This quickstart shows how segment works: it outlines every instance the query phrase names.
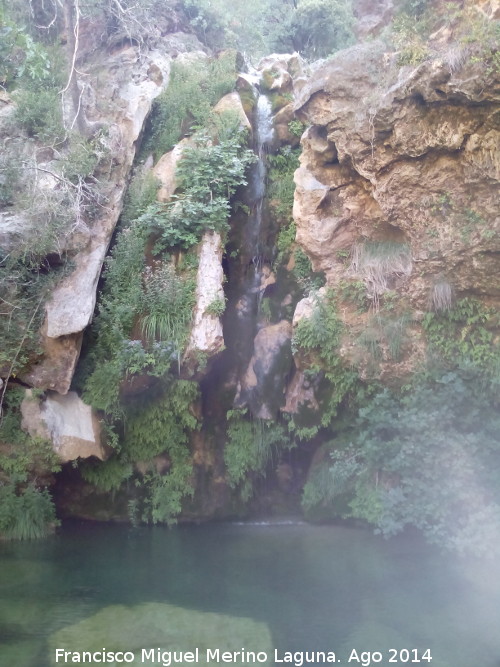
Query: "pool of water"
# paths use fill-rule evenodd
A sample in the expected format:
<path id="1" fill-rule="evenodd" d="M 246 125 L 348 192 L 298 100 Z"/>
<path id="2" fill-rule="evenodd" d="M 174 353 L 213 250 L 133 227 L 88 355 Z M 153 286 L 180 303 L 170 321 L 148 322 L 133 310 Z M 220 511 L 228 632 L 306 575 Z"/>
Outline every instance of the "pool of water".
<path id="1" fill-rule="evenodd" d="M 287 652 L 307 654 L 305 664 L 324 664 L 322 656 L 313 656 L 311 652 L 335 653 L 335 661 L 346 664 L 418 664 L 434 667 L 500 667 L 500 566 L 495 563 L 464 561 L 440 554 L 411 535 L 387 541 L 360 529 L 335 526 L 231 524 L 136 529 L 110 525 L 68 524 L 55 536 L 41 542 L 0 544 L 0 665 L 7 667 L 48 667 L 55 664 L 55 648 L 61 645 L 67 650 L 133 650 L 140 656 L 141 642 L 159 648 L 188 650 L 207 641 L 224 651 L 245 642 L 240 648 L 269 653 L 269 663 L 287 667 Z"/>

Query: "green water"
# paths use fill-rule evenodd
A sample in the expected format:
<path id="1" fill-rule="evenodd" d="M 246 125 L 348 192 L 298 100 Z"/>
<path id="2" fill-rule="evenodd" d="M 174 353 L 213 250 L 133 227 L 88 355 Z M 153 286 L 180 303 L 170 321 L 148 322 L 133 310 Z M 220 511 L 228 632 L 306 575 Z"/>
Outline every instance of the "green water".
<path id="1" fill-rule="evenodd" d="M 383 653 L 382 665 L 418 663 L 389 662 L 389 649 L 418 649 L 409 659 L 429 649 L 433 662 L 421 661 L 423 667 L 496 667 L 500 666 L 500 567 L 495 563 L 481 563 L 445 557 L 412 536 L 387 541 L 355 528 L 296 525 L 211 525 L 196 527 L 130 529 L 123 526 L 71 524 L 46 541 L 16 544 L 0 543 L 0 665 L 7 667 L 47 667 L 52 664 L 54 649 L 63 639 L 81 643 L 75 650 L 95 650 L 93 642 L 130 642 L 128 646 L 114 646 L 114 650 L 137 648 L 138 635 L 165 648 L 161 635 L 163 626 L 175 626 L 176 637 L 184 651 L 203 641 L 199 632 L 208 633 L 216 649 L 230 640 L 273 644 L 245 646 L 247 650 L 265 650 L 283 656 L 284 652 L 334 651 L 341 664 L 360 665 L 355 659 L 348 662 L 352 649 Z"/>

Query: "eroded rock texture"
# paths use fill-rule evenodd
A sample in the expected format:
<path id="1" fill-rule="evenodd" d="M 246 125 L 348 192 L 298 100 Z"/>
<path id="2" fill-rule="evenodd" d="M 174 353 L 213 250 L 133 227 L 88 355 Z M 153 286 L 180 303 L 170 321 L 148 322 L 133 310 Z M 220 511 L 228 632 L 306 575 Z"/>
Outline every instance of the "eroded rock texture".
<path id="1" fill-rule="evenodd" d="M 81 102 L 83 123 L 90 134 L 104 129 L 107 133 L 109 173 L 102 176 L 102 193 L 103 203 L 96 218 L 92 221 L 86 241 L 77 251 L 73 259 L 74 269 L 56 288 L 46 306 L 46 318 L 43 330 L 43 346 L 45 354 L 23 379 L 34 387 L 53 389 L 62 394 L 68 391 L 79 355 L 83 330 L 91 321 L 95 308 L 97 284 L 106 253 L 121 210 L 129 174 L 136 152 L 137 142 L 153 100 L 168 82 L 170 57 L 158 52 L 144 54 L 135 46 L 126 46 L 105 57 L 100 51 L 96 60 L 86 60 L 82 65 Z"/>
<path id="2" fill-rule="evenodd" d="M 325 271 L 329 285 L 339 288 L 342 280 L 356 278 L 364 281 L 373 305 L 387 290 L 395 290 L 415 312 L 428 310 L 436 280 L 448 285 L 456 297 L 471 294 L 493 303 L 500 298 L 500 281 L 497 270 L 500 250 L 500 219 L 498 215 L 500 127 L 500 83 L 498 73 L 480 63 L 469 62 L 454 69 L 446 60 L 427 61 L 417 67 L 396 68 L 382 45 L 375 42 L 349 49 L 318 69 L 298 94 L 295 110 L 310 126 L 302 138 L 301 167 L 297 170 L 294 215 L 297 226 L 297 240 L 312 261 L 314 269 Z M 364 271 L 355 257 L 366 242 L 390 244 L 408 249 L 411 254 L 404 270 L 399 262 L 378 286 L 370 285 L 369 271 Z M 359 320 L 347 303 L 343 317 L 352 324 Z"/>

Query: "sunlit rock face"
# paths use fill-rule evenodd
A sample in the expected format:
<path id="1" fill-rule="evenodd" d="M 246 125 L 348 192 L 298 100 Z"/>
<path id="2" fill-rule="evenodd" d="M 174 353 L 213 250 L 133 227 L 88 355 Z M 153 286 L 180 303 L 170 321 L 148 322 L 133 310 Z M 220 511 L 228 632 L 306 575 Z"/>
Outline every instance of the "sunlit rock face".
<path id="1" fill-rule="evenodd" d="M 90 223 L 77 225 L 67 242 L 72 258 L 72 271 L 58 284 L 46 306 L 45 324 L 42 329 L 42 343 L 43 355 L 22 379 L 37 388 L 51 389 L 63 394 L 68 391 L 80 351 L 82 332 L 90 322 L 95 308 L 97 284 L 106 253 L 121 210 L 129 174 L 136 152 L 137 142 L 154 99 L 169 82 L 170 57 L 157 51 L 139 53 L 139 47 L 126 45 L 109 54 L 100 50 L 79 65 L 86 84 L 81 86 L 80 125 L 84 135 L 92 136 L 98 132 L 106 132 L 108 173 L 98 175 L 103 199 L 96 216 Z M 75 113 L 70 104 L 65 107 L 66 116 Z M 51 169 L 48 161 L 46 168 Z"/>
<path id="2" fill-rule="evenodd" d="M 199 261 L 196 285 L 196 300 L 191 331 L 186 354 L 186 361 L 190 359 L 195 360 L 197 354 L 202 353 L 212 356 L 222 350 L 224 345 L 222 326 L 217 307 L 223 310 L 225 306 L 225 297 L 223 287 L 224 275 L 222 265 L 222 257 L 223 249 L 221 235 L 216 232 L 207 232 L 203 236 L 199 249 Z"/>
<path id="3" fill-rule="evenodd" d="M 83 402 L 75 392 L 70 392 L 63 396 L 53 393 L 42 399 L 35 398 L 31 390 L 27 390 L 21 407 L 22 415 L 22 428 L 33 437 L 40 437 L 50 441 L 55 452 L 61 461 L 65 462 L 82 458 L 95 457 L 102 460 L 106 458 L 105 451 L 101 441 L 101 432 L 99 420 L 94 410 Z"/>

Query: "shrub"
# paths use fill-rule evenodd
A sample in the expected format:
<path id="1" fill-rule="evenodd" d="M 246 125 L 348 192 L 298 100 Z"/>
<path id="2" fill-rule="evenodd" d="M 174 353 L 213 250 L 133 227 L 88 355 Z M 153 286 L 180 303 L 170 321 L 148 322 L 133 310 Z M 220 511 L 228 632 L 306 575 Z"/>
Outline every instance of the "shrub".
<path id="1" fill-rule="evenodd" d="M 269 155 L 267 159 L 269 164 L 269 184 L 267 194 L 272 208 L 278 221 L 289 223 L 292 217 L 292 211 L 294 199 L 295 186 L 293 178 L 295 170 L 298 168 L 299 164 L 298 158 L 300 153 L 300 149 L 293 149 L 289 146 L 285 146 L 278 151 L 275 155 Z"/>
<path id="2" fill-rule="evenodd" d="M 292 220 L 288 225 L 280 228 L 276 242 L 277 254 L 275 261 L 277 265 L 286 263 L 289 259 L 295 241 L 296 233 L 296 225 Z"/>
<path id="3" fill-rule="evenodd" d="M 351 446 L 337 448 L 329 465 L 324 484 L 318 486 L 313 477 L 314 493 L 309 489 L 306 502 L 332 504 L 339 495 L 348 492 L 351 498 L 350 507 L 344 514 L 364 519 L 373 524 L 386 537 L 400 532 L 410 524 L 420 529 L 428 540 L 444 548 L 477 555 L 493 555 L 498 546 L 497 539 L 500 522 L 498 439 L 500 425 L 495 396 L 481 371 L 469 369 L 465 372 L 449 373 L 418 381 L 407 395 L 396 396 L 386 390 L 376 395 L 360 412 L 352 433 Z M 343 482 L 335 488 L 335 479 Z"/>
<path id="4" fill-rule="evenodd" d="M 354 388 L 357 381 L 357 374 L 345 364 L 339 354 L 339 350 L 344 327 L 342 320 L 338 317 L 336 300 L 332 291 L 328 290 L 323 296 L 316 295 L 314 308 L 310 317 L 301 319 L 295 329 L 292 341 L 292 349 L 295 353 L 302 352 L 307 354 L 307 361 L 312 375 L 321 375 L 325 381 L 322 389 L 321 406 L 321 413 L 315 417 L 315 425 L 302 433 L 304 437 L 310 438 L 318 431 L 321 426 L 325 427 L 329 426 L 341 403 Z"/>
<path id="5" fill-rule="evenodd" d="M 215 317 L 220 317 L 224 314 L 226 307 L 226 302 L 225 298 L 215 298 L 205 309 L 205 313 L 211 315 Z"/>
<path id="6" fill-rule="evenodd" d="M 223 233 L 227 231 L 230 212 L 230 200 L 239 185 L 246 185 L 245 173 L 247 168 L 255 159 L 254 153 L 245 147 L 246 134 L 234 125 L 230 128 L 225 127 L 217 144 L 213 145 L 206 134 L 197 134 L 194 146 L 188 147 L 184 150 L 176 172 L 181 194 L 176 196 L 171 203 L 164 206 L 156 205 L 156 214 L 151 215 L 152 222 L 157 226 L 160 236 L 158 247 L 170 247 L 175 246 L 188 247 L 200 240 L 204 231 L 217 231 Z"/>
<path id="7" fill-rule="evenodd" d="M 33 486 L 29 486 L 18 494 L 13 485 L 0 485 L 0 534 L 7 539 L 25 540 L 42 538 L 48 535 L 56 523 L 55 509 L 48 491 L 38 489 Z"/>
<path id="8" fill-rule="evenodd" d="M 229 51 L 222 54 L 219 58 L 208 61 L 200 60 L 193 64 L 173 63 L 168 87 L 154 102 L 143 153 L 153 152 L 157 159 L 173 147 L 183 135 L 191 133 L 195 127 L 203 126 L 207 123 L 212 108 L 221 97 L 233 89 L 236 78 L 236 52 Z"/>
<path id="9" fill-rule="evenodd" d="M 295 50 L 303 53 L 306 58 L 316 59 L 328 56 L 340 49 L 345 48 L 354 42 L 353 28 L 354 20 L 350 3 L 344 0 L 303 0 L 298 3 L 297 9 L 291 20 L 291 32 L 290 37 Z"/>
<path id="10" fill-rule="evenodd" d="M 249 473 L 256 473 L 264 476 L 268 463 L 276 457 L 281 449 L 293 447 L 293 443 L 286 435 L 283 427 L 277 424 L 258 419 L 252 419 L 245 410 L 228 411 L 227 442 L 224 449 L 224 459 L 226 466 L 226 475 L 229 485 L 234 488 L 242 484 Z"/>
<path id="11" fill-rule="evenodd" d="M 138 168 L 134 173 L 130 183 L 127 189 L 123 208 L 120 220 L 121 224 L 126 227 L 133 221 L 139 218 L 147 211 L 148 207 L 156 202 L 156 197 L 159 186 L 158 180 L 154 178 L 151 171 L 145 171 Z"/>
<path id="12" fill-rule="evenodd" d="M 471 364 L 482 369 L 487 375 L 498 372 L 500 360 L 500 350 L 493 331 L 498 325 L 498 313 L 495 309 L 486 307 L 474 298 L 466 297 L 456 302 L 452 308 L 435 312 L 426 313 L 422 323 L 426 333 L 431 355 L 438 358 L 441 362 L 448 366 L 454 367 L 458 364 L 465 365 Z"/>
<path id="13" fill-rule="evenodd" d="M 126 480 L 132 476 L 133 470 L 131 465 L 116 458 L 112 458 L 104 462 L 92 463 L 85 461 L 80 468 L 82 476 L 85 480 L 101 491 L 108 492 L 118 489 L 122 484 Z"/>
<path id="14" fill-rule="evenodd" d="M 143 336 L 149 341 L 158 340 L 172 342 L 177 353 L 182 350 L 188 334 L 195 301 L 195 285 L 193 280 L 188 280 L 177 275 L 172 264 L 165 264 L 155 270 L 147 267 L 143 275 L 144 286 L 143 291 L 143 313 L 140 317 Z"/>
<path id="15" fill-rule="evenodd" d="M 16 98 L 15 120 L 30 137 L 34 137 L 41 141 L 55 143 L 63 140 L 65 133 L 62 123 L 60 100 L 57 91 L 49 88 L 36 90 L 26 89 L 18 91 Z"/>
<path id="16" fill-rule="evenodd" d="M 351 4 L 345 0 L 301 0 L 293 7 L 273 7 L 274 13 L 267 19 L 272 21 L 272 28 L 265 27 L 270 34 L 271 47 L 278 52 L 286 52 L 299 51 L 305 58 L 316 59 L 325 57 L 340 49 L 347 47 L 355 41 L 353 33 L 354 21 Z"/>

